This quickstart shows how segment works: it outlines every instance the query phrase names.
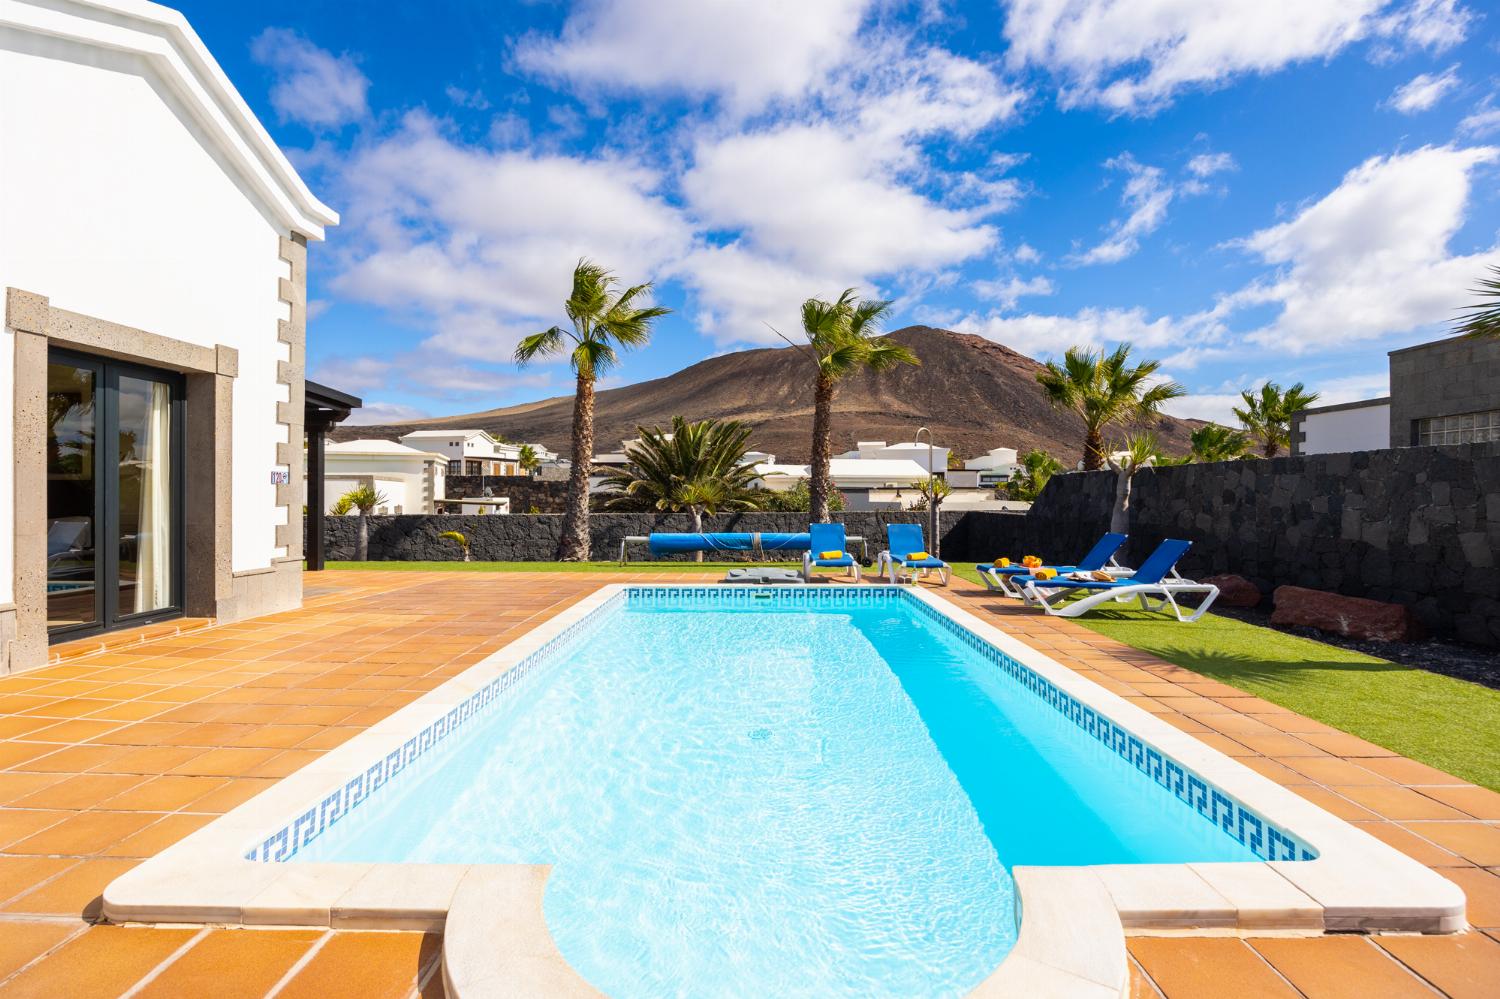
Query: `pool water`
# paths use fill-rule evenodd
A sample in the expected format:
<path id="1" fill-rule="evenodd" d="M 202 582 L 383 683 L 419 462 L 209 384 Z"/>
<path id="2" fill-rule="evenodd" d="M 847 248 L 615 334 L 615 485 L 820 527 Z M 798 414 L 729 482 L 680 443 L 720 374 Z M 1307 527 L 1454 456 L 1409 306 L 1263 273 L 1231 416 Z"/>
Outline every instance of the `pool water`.
<path id="1" fill-rule="evenodd" d="M 633 604 L 606 608 L 598 627 L 553 659 L 498 707 L 425 756 L 294 856 L 297 861 L 552 863 L 544 914 L 562 954 L 593 986 L 618 999 L 665 996 L 960 996 L 989 976 L 1015 942 L 1013 866 L 1256 860 L 1245 848 L 901 599 L 855 606 L 664 609 Z"/>

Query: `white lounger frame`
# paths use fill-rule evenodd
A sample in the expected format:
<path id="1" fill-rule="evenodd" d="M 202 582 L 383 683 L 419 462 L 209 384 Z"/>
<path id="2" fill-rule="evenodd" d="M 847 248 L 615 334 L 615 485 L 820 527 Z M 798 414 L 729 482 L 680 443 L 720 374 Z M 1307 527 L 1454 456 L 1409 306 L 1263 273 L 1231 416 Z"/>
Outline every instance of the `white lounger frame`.
<path id="1" fill-rule="evenodd" d="M 1038 606 L 1049 615 L 1069 618 L 1078 617 L 1106 602 L 1127 602 L 1137 597 L 1143 610 L 1155 612 L 1170 608 L 1177 620 L 1184 623 L 1195 622 L 1204 615 L 1219 595 L 1217 585 L 1167 578 L 1157 583 L 1115 587 L 1097 591 L 1084 587 L 1070 587 L 1060 578 L 1061 585 L 1043 585 L 1039 589 L 1035 581 L 1026 584 L 1021 596 L 1029 606 Z M 1191 615 L 1185 616 L 1173 594 L 1203 593 L 1207 596 Z M 1088 590 L 1090 595 L 1065 607 L 1058 606 L 1063 599 L 1076 590 Z M 1044 595 L 1043 589 L 1053 592 Z"/>
<path id="2" fill-rule="evenodd" d="M 889 583 L 893 585 L 899 583 L 898 574 L 904 566 L 887 550 L 878 553 L 875 570 L 877 575 L 886 575 Z M 950 567 L 945 563 L 940 567 L 917 567 L 912 570 L 913 574 L 912 581 L 925 576 L 929 572 L 938 572 L 942 586 L 948 586 L 950 578 Z"/>
<path id="3" fill-rule="evenodd" d="M 802 574 L 805 581 L 811 582 L 813 577 L 813 570 L 819 567 L 812 564 L 816 561 L 810 551 L 804 553 Z M 852 571 L 853 581 L 858 584 L 861 580 L 861 566 L 859 560 L 851 557 L 851 565 L 847 567 L 830 566 L 825 568 L 844 568 Z M 845 575 L 850 575 L 846 570 Z"/>

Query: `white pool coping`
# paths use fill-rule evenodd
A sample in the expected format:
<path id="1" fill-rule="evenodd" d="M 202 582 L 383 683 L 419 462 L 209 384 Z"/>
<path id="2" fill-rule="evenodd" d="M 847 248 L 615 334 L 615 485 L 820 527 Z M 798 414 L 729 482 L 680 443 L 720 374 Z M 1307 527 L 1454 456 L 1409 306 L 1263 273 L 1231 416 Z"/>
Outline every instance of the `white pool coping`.
<path id="1" fill-rule="evenodd" d="M 1020 941 L 995 975 L 1029 974 L 1038 984 L 1056 973 L 1069 994 L 1100 996 L 1125 981 L 1124 948 L 1103 938 L 1124 932 L 1317 933 L 1329 930 L 1456 932 L 1466 927 L 1463 891 L 1425 866 L 944 599 L 916 588 L 903 588 L 907 595 L 926 604 L 1317 850 L 1316 860 L 1016 869 L 1018 894 L 1025 909 Z M 556 954 L 538 903 L 548 867 L 532 865 L 271 862 L 246 860 L 245 850 L 287 817 L 298 815 L 389 754 L 537 650 L 638 584 L 608 584 L 342 745 L 112 882 L 103 893 L 103 916 L 113 922 L 225 924 L 443 931 L 458 900 L 461 914 L 447 932 L 480 932 L 486 947 L 465 947 L 463 934 L 450 944 L 461 965 L 444 966 L 459 994 L 484 996 L 497 980 L 472 963 L 478 950 L 510 952 L 522 958 L 508 972 L 533 976 L 534 995 L 563 995 Z M 1113 906 L 1113 920 L 1087 916 L 1089 892 Z M 644 588 L 701 589 L 704 583 L 652 584 Z M 999 995 L 993 976 L 974 995 Z M 514 979 L 506 995 L 530 994 Z M 1115 954 L 1104 971 L 1093 955 Z M 580 995 L 596 994 L 579 977 Z M 1077 934 L 1092 925 L 1087 945 Z M 473 902 L 493 894 L 489 906 Z"/>

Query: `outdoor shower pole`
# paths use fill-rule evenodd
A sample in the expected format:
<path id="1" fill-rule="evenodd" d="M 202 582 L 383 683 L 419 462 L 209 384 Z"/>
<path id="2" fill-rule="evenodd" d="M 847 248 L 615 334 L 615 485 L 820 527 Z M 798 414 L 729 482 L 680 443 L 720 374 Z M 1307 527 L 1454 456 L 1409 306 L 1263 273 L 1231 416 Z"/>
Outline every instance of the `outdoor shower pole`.
<path id="1" fill-rule="evenodd" d="M 919 443 L 922 433 L 928 434 L 929 458 L 927 469 L 929 475 L 928 504 L 928 544 L 933 557 L 940 557 L 940 545 L 938 535 L 938 500 L 934 467 L 935 451 L 932 432 L 926 426 L 919 428 L 914 438 L 914 443 Z"/>

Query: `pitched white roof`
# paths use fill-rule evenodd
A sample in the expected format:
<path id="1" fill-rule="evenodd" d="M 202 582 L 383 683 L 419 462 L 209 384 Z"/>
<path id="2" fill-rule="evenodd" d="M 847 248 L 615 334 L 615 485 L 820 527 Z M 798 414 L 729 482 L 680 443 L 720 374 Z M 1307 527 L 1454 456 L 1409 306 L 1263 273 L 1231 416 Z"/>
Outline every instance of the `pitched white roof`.
<path id="1" fill-rule="evenodd" d="M 415 456 L 436 461 L 447 461 L 443 456 L 422 451 L 393 441 L 382 439 L 358 439 L 326 444 L 325 452 L 329 454 L 387 456 Z"/>
<path id="2" fill-rule="evenodd" d="M 402 435 L 402 439 L 411 438 L 421 438 L 425 439 L 438 438 L 452 438 L 467 439 L 474 436 L 489 436 L 485 431 L 477 429 L 437 429 L 433 430 L 415 430 Z"/>
<path id="3" fill-rule="evenodd" d="M 145 0 L 76 0 L 64 6 L 46 0 L 0 0 L 0 26 L 50 40 L 58 39 L 91 48 L 130 54 L 142 59 L 177 98 L 184 102 L 209 143 L 238 178 L 261 198 L 282 225 L 309 238 L 322 240 L 325 226 L 337 224 L 338 214 L 316 199 L 181 13 Z"/>

